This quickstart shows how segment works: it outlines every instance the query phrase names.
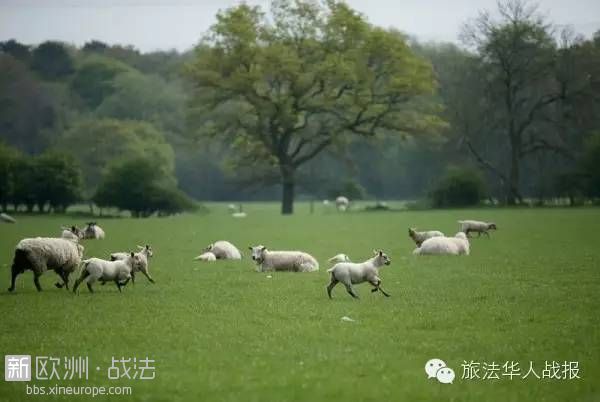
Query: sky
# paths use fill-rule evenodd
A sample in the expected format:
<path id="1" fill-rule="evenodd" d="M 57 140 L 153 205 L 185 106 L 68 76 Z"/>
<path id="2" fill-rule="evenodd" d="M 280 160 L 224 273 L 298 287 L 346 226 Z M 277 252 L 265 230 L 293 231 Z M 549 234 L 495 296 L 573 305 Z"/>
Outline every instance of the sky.
<path id="1" fill-rule="evenodd" d="M 217 11 L 239 3 L 238 0 L 21 0 L 0 0 L 0 41 L 14 39 L 27 44 L 35 44 L 48 40 L 58 40 L 80 46 L 93 38 L 111 44 L 133 45 L 144 52 L 174 49 L 184 51 L 194 46 L 213 23 Z M 480 9 L 494 10 L 496 6 L 496 0 L 345 0 L 355 9 L 364 14 L 371 23 L 385 27 L 393 27 L 425 41 L 457 41 L 462 24 L 470 18 L 476 17 Z M 587 36 L 600 29 L 600 0 L 538 0 L 539 10 L 557 25 L 571 25 L 578 32 Z M 269 0 L 247 0 L 246 3 L 268 8 Z"/>

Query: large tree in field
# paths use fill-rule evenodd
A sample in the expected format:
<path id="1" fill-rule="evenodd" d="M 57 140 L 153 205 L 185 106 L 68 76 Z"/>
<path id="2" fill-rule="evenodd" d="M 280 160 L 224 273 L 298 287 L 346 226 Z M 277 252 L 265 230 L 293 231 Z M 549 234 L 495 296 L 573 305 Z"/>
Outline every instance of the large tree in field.
<path id="1" fill-rule="evenodd" d="M 436 86 L 430 65 L 414 55 L 401 35 L 369 25 L 362 16 L 341 2 L 327 0 L 322 7 L 314 1 L 273 0 L 269 19 L 258 8 L 243 4 L 220 13 L 209 34 L 198 47 L 196 61 L 189 66 L 189 76 L 196 87 L 191 109 L 191 120 L 200 136 L 218 136 L 232 143 L 237 168 L 255 171 L 276 170 L 282 185 L 282 214 L 292 214 L 297 170 L 331 145 L 347 141 L 347 135 L 375 136 L 381 134 L 412 134 L 436 126 L 439 120 L 424 111 Z"/>

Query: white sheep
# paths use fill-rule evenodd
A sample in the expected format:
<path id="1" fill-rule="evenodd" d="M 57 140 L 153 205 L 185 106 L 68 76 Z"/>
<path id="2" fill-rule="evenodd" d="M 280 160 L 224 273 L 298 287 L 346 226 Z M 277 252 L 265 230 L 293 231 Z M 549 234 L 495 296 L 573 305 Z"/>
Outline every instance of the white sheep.
<path id="1" fill-rule="evenodd" d="M 338 196 L 335 201 L 336 205 L 336 207 L 338 210 L 343 212 L 347 210 L 349 206 L 349 200 L 347 197 L 343 196 Z"/>
<path id="2" fill-rule="evenodd" d="M 217 259 L 221 259 L 240 260 L 242 257 L 240 251 L 231 243 L 227 241 L 221 240 L 213 243 L 207 246 L 204 251 L 213 253 Z"/>
<path id="3" fill-rule="evenodd" d="M 103 229 L 99 226 L 98 226 L 96 222 L 89 222 L 86 227 L 83 231 L 83 238 L 86 239 L 104 239 L 105 237 L 105 233 Z"/>
<path id="4" fill-rule="evenodd" d="M 263 245 L 248 248 L 252 251 L 252 259 L 257 263 L 257 271 L 261 272 L 270 271 L 314 272 L 319 270 L 319 265 L 316 259 L 308 253 L 300 251 L 270 251 Z"/>
<path id="5" fill-rule="evenodd" d="M 152 247 L 148 245 L 142 246 L 138 245 L 139 252 L 135 254 L 140 256 L 140 263 L 131 273 L 132 283 L 135 283 L 135 272 L 141 272 L 151 283 L 155 283 L 155 282 L 149 273 L 149 258 L 153 257 L 153 252 Z M 129 257 L 129 253 L 125 252 L 118 252 L 110 254 L 110 261 L 125 260 Z"/>
<path id="6" fill-rule="evenodd" d="M 470 247 L 469 242 L 464 232 L 459 232 L 453 237 L 435 237 L 425 240 L 420 247 L 414 250 L 412 254 L 419 255 L 470 255 Z"/>
<path id="7" fill-rule="evenodd" d="M 7 223 L 16 223 L 16 220 L 11 216 L 5 213 L 0 213 L 0 221 Z"/>
<path id="8" fill-rule="evenodd" d="M 236 212 L 238 209 L 238 207 L 234 204 L 228 204 L 228 208 L 227 206 L 229 212 L 232 213 Z"/>
<path id="9" fill-rule="evenodd" d="M 486 222 L 471 220 L 462 220 L 458 222 L 460 226 L 460 231 L 464 232 L 468 238 L 470 232 L 477 232 L 479 238 L 483 232 L 485 234 L 489 237 L 488 230 L 497 230 L 496 224 L 492 222 Z"/>
<path id="10" fill-rule="evenodd" d="M 69 240 L 58 238 L 38 238 L 27 238 L 22 240 L 17 244 L 11 270 L 12 271 L 11 284 L 9 291 L 14 291 L 16 277 L 28 269 L 33 271 L 34 277 L 34 283 L 38 291 L 42 290 L 39 282 L 39 278 L 45 271 L 50 269 L 55 271 L 61 278 L 63 283 L 57 282 L 56 286 L 61 289 L 64 285 L 68 290 L 69 275 L 76 270 L 80 263 L 82 258 L 84 249 L 81 245 Z"/>
<path id="11" fill-rule="evenodd" d="M 205 261 L 207 262 L 216 261 L 217 258 L 216 257 L 212 252 L 206 252 L 194 258 L 194 260 L 198 261 Z"/>
<path id="12" fill-rule="evenodd" d="M 328 259 L 328 262 L 335 263 L 345 262 L 349 262 L 351 261 L 349 257 L 346 254 L 340 253 Z"/>
<path id="13" fill-rule="evenodd" d="M 143 263 L 140 253 L 135 253 L 131 252 L 127 259 L 123 260 L 108 261 L 97 258 L 88 259 L 83 261 L 83 266 L 81 274 L 74 284 L 73 291 L 75 293 L 82 282 L 87 279 L 86 283 L 89 291 L 93 293 L 92 284 L 97 281 L 106 282 L 113 281 L 121 293 L 121 288 L 125 286 L 132 277 L 132 272 L 136 270 L 140 270 Z"/>
<path id="14" fill-rule="evenodd" d="M 420 247 L 423 242 L 428 239 L 434 237 L 443 237 L 445 236 L 442 232 L 438 231 L 425 231 L 419 232 L 414 228 L 409 228 L 408 231 L 409 235 L 413 240 L 417 246 L 418 247 Z"/>
<path id="15" fill-rule="evenodd" d="M 76 226 L 72 226 L 69 228 L 65 227 L 61 227 L 62 231 L 61 234 L 61 238 L 78 242 L 83 236 L 83 232 L 78 228 Z"/>
<path id="16" fill-rule="evenodd" d="M 327 271 L 331 274 L 331 279 L 329 284 L 326 289 L 330 300 L 332 297 L 331 292 L 336 285 L 340 282 L 345 286 L 348 293 L 355 298 L 359 298 L 352 285 L 368 282 L 373 286 L 372 292 L 381 291 L 384 296 L 389 297 L 390 295 L 381 288 L 381 280 L 379 277 L 379 268 L 385 265 L 390 265 L 391 259 L 381 250 L 375 252 L 375 256 L 361 263 L 343 262 L 337 264 Z"/>

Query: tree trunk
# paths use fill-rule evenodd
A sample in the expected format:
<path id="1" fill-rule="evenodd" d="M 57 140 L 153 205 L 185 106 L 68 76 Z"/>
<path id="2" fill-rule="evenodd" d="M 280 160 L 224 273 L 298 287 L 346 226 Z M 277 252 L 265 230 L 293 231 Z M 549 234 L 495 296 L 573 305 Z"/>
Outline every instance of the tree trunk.
<path id="1" fill-rule="evenodd" d="M 281 214 L 286 215 L 293 214 L 293 210 L 295 187 L 295 169 L 291 166 L 281 166 L 282 190 L 282 199 Z"/>
<path id="2" fill-rule="evenodd" d="M 521 199 L 519 192 L 520 166 L 520 153 L 521 147 L 520 138 L 513 127 L 514 123 L 511 121 L 509 132 L 511 151 L 511 160 L 506 202 L 509 205 L 516 205 Z"/>

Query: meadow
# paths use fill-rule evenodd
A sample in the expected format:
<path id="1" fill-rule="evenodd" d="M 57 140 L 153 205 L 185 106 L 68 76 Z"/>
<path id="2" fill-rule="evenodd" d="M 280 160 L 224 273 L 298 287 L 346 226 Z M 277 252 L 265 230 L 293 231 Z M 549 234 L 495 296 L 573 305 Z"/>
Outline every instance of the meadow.
<path id="1" fill-rule="evenodd" d="M 122 400 L 143 401 L 199 400 L 204 401 L 473 401 L 600 401 L 600 209 L 483 209 L 465 210 L 335 213 L 318 204 L 313 215 L 306 204 L 298 203 L 294 216 L 280 216 L 277 204 L 246 204 L 247 219 L 231 219 L 224 204 L 207 204 L 208 212 L 150 219 L 96 218 L 107 234 L 106 240 L 84 240 L 86 256 L 107 257 L 110 252 L 134 249 L 136 244 L 151 244 L 156 254 L 149 264 L 156 285 L 139 276 L 119 294 L 115 285 L 97 286 L 95 295 L 82 286 L 78 295 L 54 287 L 57 277 L 52 271 L 42 276 L 43 293 L 35 290 L 30 271 L 19 277 L 15 293 L 7 293 L 14 245 L 23 237 L 58 235 L 60 225 L 86 222 L 84 216 L 19 216 L 17 225 L 0 225 L 0 313 L 0 351 L 5 354 L 66 357 L 89 356 L 89 380 L 58 380 L 59 385 L 131 385 L 133 393 Z M 322 265 L 319 273 L 256 273 L 253 261 L 202 263 L 191 261 L 207 244 L 220 239 L 230 240 L 248 256 L 247 245 L 263 244 L 272 249 L 302 249 L 314 255 Z M 356 261 L 369 258 L 374 248 L 381 248 L 392 258 L 392 265 L 381 270 L 383 285 L 392 297 L 370 292 L 369 285 L 357 285 L 361 300 L 352 300 L 341 285 L 335 288 L 333 301 L 326 297 L 328 258 L 342 251 Z M 413 257 L 414 245 L 407 235 L 408 226 L 454 233 L 459 229 L 456 220 L 467 218 L 495 221 L 500 229 L 487 238 L 473 238 L 469 257 Z M 578 361 L 580 379 L 514 378 L 484 379 L 464 379 L 462 363 L 472 361 L 484 364 L 517 361 L 525 373 L 531 360 L 540 378 L 546 361 Z M 152 380 L 108 380 L 106 373 L 113 357 L 154 358 L 157 376 Z M 75 397 L 27 396 L 23 382 L 0 382 L 0 401 L 41 400 L 79 400 Z M 424 365 L 431 358 L 441 358 L 457 373 L 453 384 L 442 384 L 425 376 Z M 34 381 L 39 385 L 51 385 L 56 381 Z M 354 322 L 341 321 L 342 316 L 353 318 Z M 108 396 L 95 400 L 119 400 Z"/>

